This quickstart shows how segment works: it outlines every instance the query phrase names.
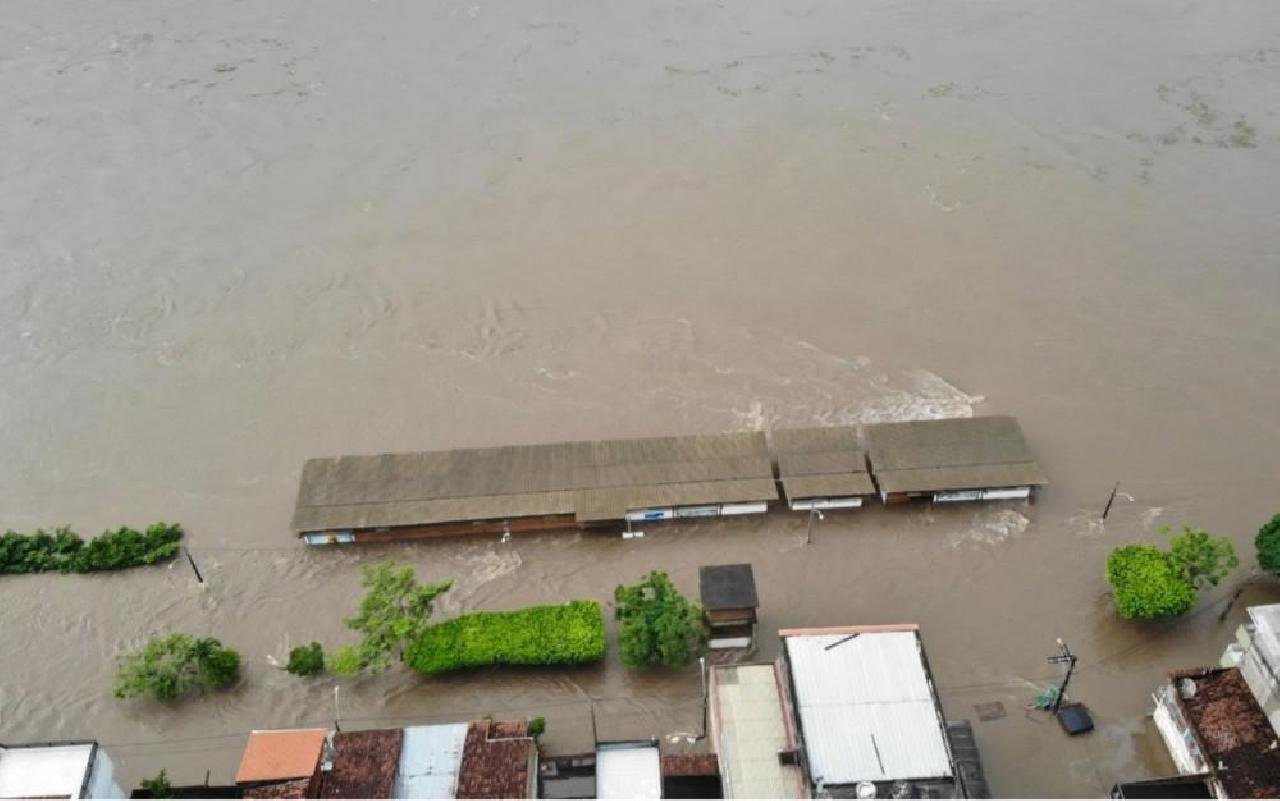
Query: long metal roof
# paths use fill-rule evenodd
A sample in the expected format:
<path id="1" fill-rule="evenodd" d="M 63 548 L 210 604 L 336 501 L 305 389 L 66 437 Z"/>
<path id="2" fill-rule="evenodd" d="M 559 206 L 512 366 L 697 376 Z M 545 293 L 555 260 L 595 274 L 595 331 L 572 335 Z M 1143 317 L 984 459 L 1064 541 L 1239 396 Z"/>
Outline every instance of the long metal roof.
<path id="1" fill-rule="evenodd" d="M 919 492 L 1042 485 L 1046 482 L 1028 447 L 1017 420 L 1010 416 L 994 416 L 870 424 L 863 429 L 871 468 L 882 493 Z"/>
<path id="2" fill-rule="evenodd" d="M 645 744 L 625 745 L 601 744 L 596 753 L 596 773 L 597 799 L 657 799 L 662 797 L 662 778 L 660 754 L 658 746 Z"/>
<path id="3" fill-rule="evenodd" d="M 921 642 L 915 626 L 888 627 L 878 626 L 782 631 L 810 775 L 828 785 L 951 777 L 953 771 L 943 723 L 926 670 Z"/>
<path id="4" fill-rule="evenodd" d="M 688 505 L 777 499 L 765 437 L 757 431 L 727 434 L 598 441 L 313 459 L 304 465 L 293 523 L 296 531 L 315 531 L 573 514 L 584 520 L 621 518 L 627 509 L 658 505 Z"/>
<path id="5" fill-rule="evenodd" d="M 825 497 L 840 497 L 870 495 L 875 494 L 875 488 L 867 469 L 865 454 L 859 441 L 857 428 L 853 426 L 836 426 L 789 429 L 781 429 L 773 432 L 772 441 L 785 494 L 789 500 Z"/>
<path id="6" fill-rule="evenodd" d="M 404 736 L 394 794 L 395 798 L 454 798 L 468 727 L 466 723 L 453 724 L 414 726 L 404 728 Z"/>

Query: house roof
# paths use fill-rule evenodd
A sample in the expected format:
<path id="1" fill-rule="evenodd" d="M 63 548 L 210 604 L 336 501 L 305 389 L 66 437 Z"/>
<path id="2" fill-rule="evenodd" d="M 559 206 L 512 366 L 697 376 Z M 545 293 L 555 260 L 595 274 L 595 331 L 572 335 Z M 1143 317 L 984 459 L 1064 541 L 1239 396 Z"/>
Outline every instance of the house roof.
<path id="1" fill-rule="evenodd" d="M 468 728 L 457 783 L 457 798 L 529 798 L 531 781 L 536 780 L 530 773 L 537 751 L 535 741 L 528 736 L 527 723 L 523 721 L 482 721 L 473 721 Z"/>
<path id="2" fill-rule="evenodd" d="M 405 728 L 394 794 L 395 798 L 454 798 L 468 727 L 466 723 L 454 724 L 417 726 Z"/>
<path id="3" fill-rule="evenodd" d="M 1210 771 L 1223 786 L 1229 798 L 1280 798 L 1280 746 L 1277 735 L 1238 668 L 1198 668 L 1170 673 L 1177 700 L 1208 762 Z M 1192 692 L 1185 691 L 1184 682 L 1192 682 Z"/>
<path id="4" fill-rule="evenodd" d="M 663 776 L 719 776 L 719 767 L 716 753 L 696 753 L 668 754 L 661 755 L 661 768 Z"/>
<path id="5" fill-rule="evenodd" d="M 751 564 L 705 565 L 699 568 L 701 602 L 706 610 L 710 611 L 730 609 L 757 608 L 758 600 Z"/>
<path id="6" fill-rule="evenodd" d="M 811 776 L 822 777 L 827 785 L 952 777 L 953 771 L 943 722 L 927 671 L 917 626 L 855 626 L 781 631 Z"/>
<path id="7" fill-rule="evenodd" d="M 316 778 L 299 779 L 247 788 L 243 792 L 243 798 L 250 799 L 304 799 L 313 797 Z"/>
<path id="8" fill-rule="evenodd" d="M 312 775 L 319 764 L 327 733 L 325 729 L 296 729 L 292 730 L 254 730 L 250 735 L 236 777 L 236 783 L 244 783 L 305 778 Z"/>
<path id="9" fill-rule="evenodd" d="M 402 728 L 339 732 L 333 736 L 334 755 L 332 768 L 324 774 L 320 798 L 390 798 L 395 785 L 404 735 Z"/>
<path id="10" fill-rule="evenodd" d="M 777 499 L 770 460 L 763 433 L 744 432 L 727 434 L 596 441 L 312 459 L 304 464 L 292 527 L 301 532 L 574 514 L 584 521 L 621 518 L 627 509 L 661 505 L 683 505 Z"/>
<path id="11" fill-rule="evenodd" d="M 857 428 L 853 426 L 834 426 L 775 430 L 772 436 L 773 447 L 777 457 L 779 473 L 788 500 L 871 495 L 875 493 L 875 487 L 867 470 L 865 454 L 859 441 Z"/>
<path id="12" fill-rule="evenodd" d="M 659 799 L 662 794 L 662 776 L 659 747 L 655 744 L 643 743 L 600 744 L 597 750 L 596 761 L 597 799 Z"/>
<path id="13" fill-rule="evenodd" d="M 774 665 L 717 666 L 711 671 L 710 687 L 713 745 L 718 755 L 723 792 L 726 798 L 805 798 L 804 783 L 798 766 L 781 764 L 778 753 L 795 747 L 794 739 L 789 729 L 777 674 Z"/>
<path id="14" fill-rule="evenodd" d="M 0 798 L 65 797 L 78 798 L 84 790 L 93 762 L 96 745 L 93 741 L 39 744 L 0 745 Z"/>
<path id="15" fill-rule="evenodd" d="M 1012 416 L 995 416 L 871 424 L 864 428 L 871 469 L 882 493 L 917 492 L 1042 485 L 1046 482 L 1028 448 L 1019 424 Z"/>

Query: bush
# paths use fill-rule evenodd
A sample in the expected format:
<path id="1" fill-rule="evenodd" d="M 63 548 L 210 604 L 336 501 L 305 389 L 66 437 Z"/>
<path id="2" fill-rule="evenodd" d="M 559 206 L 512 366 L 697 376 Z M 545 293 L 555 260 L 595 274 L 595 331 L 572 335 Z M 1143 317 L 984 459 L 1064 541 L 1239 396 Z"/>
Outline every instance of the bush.
<path id="1" fill-rule="evenodd" d="M 1264 570 L 1274 574 L 1280 575 L 1280 514 L 1278 514 L 1260 528 L 1256 536 L 1255 541 L 1259 566 Z"/>
<path id="2" fill-rule="evenodd" d="M 53 571 L 81 573 L 121 569 L 153 564 L 173 558 L 177 553 L 183 534 L 181 525 L 160 522 L 149 526 L 144 533 L 125 526 L 103 534 L 86 542 L 68 527 L 57 528 L 52 534 L 40 529 L 33 535 L 24 535 L 9 531 L 0 537 L 0 574 L 23 574 Z"/>
<path id="3" fill-rule="evenodd" d="M 1106 577 L 1113 590 L 1116 607 L 1122 616 L 1129 619 L 1150 619 L 1180 615 L 1190 610 L 1195 603 L 1197 592 L 1195 585 L 1181 572 L 1169 554 L 1152 545 L 1132 545 L 1114 549 L 1108 557 L 1106 567 Z"/>
<path id="4" fill-rule="evenodd" d="M 197 638 L 183 633 L 175 633 L 164 637 L 152 637 L 141 651 L 126 654 L 120 657 L 114 692 L 117 697 L 149 696 L 159 701 L 171 701 L 190 693 L 228 688 L 239 679 L 240 656 L 236 651 L 223 647 L 219 640 L 212 638 Z"/>
<path id="5" fill-rule="evenodd" d="M 541 736 L 546 730 L 546 722 L 545 718 L 541 716 L 537 716 L 528 721 L 528 732 L 529 736 L 536 738 Z"/>
<path id="6" fill-rule="evenodd" d="M 325 670 L 323 647 L 317 642 L 313 642 L 307 645 L 295 647 L 290 651 L 288 663 L 286 669 L 289 673 L 300 676 L 312 676 L 320 674 Z"/>
<path id="7" fill-rule="evenodd" d="M 353 645 L 345 645 L 338 648 L 331 656 L 329 660 L 331 670 L 336 674 L 349 677 L 357 675 L 361 669 L 361 659 L 358 649 Z"/>
<path id="8" fill-rule="evenodd" d="M 459 617 L 427 628 L 409 647 L 406 658 L 411 667 L 423 673 L 434 675 L 460 669 L 501 665 L 549 665 L 585 663 L 601 659 L 605 651 L 604 623 L 600 605 L 596 602 L 579 600 L 556 606 L 539 606 L 511 612 L 480 612 Z"/>
<path id="9" fill-rule="evenodd" d="M 684 665 L 698 653 L 707 636 L 702 607 L 679 593 L 664 572 L 654 570 L 637 585 L 617 587 L 615 591 L 616 615 L 621 622 L 619 639 L 621 660 L 630 668 L 646 668 L 660 665 L 674 667 Z"/>
<path id="10" fill-rule="evenodd" d="M 145 793 L 144 797 L 154 799 L 166 799 L 175 797 L 171 784 L 168 779 L 166 770 L 162 769 L 155 777 L 143 779 L 141 782 L 141 790 Z"/>

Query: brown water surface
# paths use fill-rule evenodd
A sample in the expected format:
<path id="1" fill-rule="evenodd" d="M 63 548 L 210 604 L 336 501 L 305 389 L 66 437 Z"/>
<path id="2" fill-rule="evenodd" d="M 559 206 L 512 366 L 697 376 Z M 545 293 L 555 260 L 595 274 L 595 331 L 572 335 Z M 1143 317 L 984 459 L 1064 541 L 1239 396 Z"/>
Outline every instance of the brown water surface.
<path id="1" fill-rule="evenodd" d="M 1270 2 L 1102 2 L 672 4 L 320 2 L 59 4 L 14 0 L 0 30 L 0 489 L 7 528 L 71 524 L 86 532 L 162 519 L 183 521 L 208 582 L 198 586 L 185 565 L 91 577 L 44 576 L 0 579 L 0 741 L 92 736 L 109 745 L 128 782 L 165 768 L 178 781 L 230 778 L 247 730 L 330 720 L 332 682 L 297 680 L 268 666 L 291 642 L 347 640 L 340 621 L 358 599 L 358 567 L 389 555 L 412 562 L 424 578 L 457 578 L 440 614 L 609 595 L 614 585 L 659 566 L 693 592 L 699 563 L 753 562 L 765 628 L 817 624 L 919 621 L 948 716 L 973 718 L 993 789 L 1000 795 L 1100 795 L 1117 779 L 1171 771 L 1147 720 L 1150 692 L 1166 668 L 1215 661 L 1243 610 L 1217 621 L 1228 586 L 1208 593 L 1200 614 L 1160 627 L 1118 622 L 1101 575 L 1106 551 L 1186 522 L 1231 535 L 1252 564 L 1251 534 L 1275 509 L 1280 462 L 1280 210 L 1280 8 Z M 288 523 L 302 460 L 323 455 L 995 412 L 1018 414 L 1052 485 L 1036 505 L 830 514 L 804 546 L 804 519 L 785 516 L 654 529 L 642 541 L 567 535 L 308 552 L 290 538 Z M 349 727 L 544 713 L 563 733 L 595 715 L 601 736 L 671 735 L 699 727 L 698 672 L 635 676 L 608 663 L 578 671 L 488 672 L 429 681 L 402 671 L 346 685 L 341 706 Z M 237 691 L 168 708 L 109 697 L 113 656 L 171 628 L 217 635 L 246 654 L 246 680 Z M 1100 722 L 1093 736 L 1072 740 L 1021 709 L 1057 671 L 1043 661 L 1060 635 L 1082 656 L 1076 691 Z M 1008 717 L 977 723 L 974 703 L 1003 701 Z M 1114 482 L 1124 490 L 1104 527 L 1095 520 Z M 1280 593 L 1259 585 L 1242 602 L 1274 601 Z"/>

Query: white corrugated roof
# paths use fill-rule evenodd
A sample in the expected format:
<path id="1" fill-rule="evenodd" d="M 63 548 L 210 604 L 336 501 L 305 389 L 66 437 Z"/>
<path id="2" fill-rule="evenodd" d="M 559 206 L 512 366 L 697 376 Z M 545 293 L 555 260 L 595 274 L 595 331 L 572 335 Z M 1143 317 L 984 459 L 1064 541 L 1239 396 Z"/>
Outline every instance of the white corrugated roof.
<path id="1" fill-rule="evenodd" d="M 393 797 L 403 799 L 450 799 L 455 797 L 458 775 L 469 724 L 467 723 L 405 727 L 398 774 Z"/>
<path id="2" fill-rule="evenodd" d="M 1248 612 L 1255 626 L 1254 639 L 1259 651 L 1267 662 L 1274 666 L 1280 663 L 1280 604 L 1269 604 L 1271 605 L 1252 606 L 1248 608 Z"/>
<path id="3" fill-rule="evenodd" d="M 786 636 L 785 640 L 811 775 L 827 784 L 944 777 L 953 775 L 943 728 L 925 671 L 918 635 L 915 631 L 867 631 L 850 640 L 848 633 Z"/>
<path id="4" fill-rule="evenodd" d="M 597 799 L 660 799 L 662 795 L 662 779 L 660 754 L 657 746 L 613 745 L 603 745 L 597 750 L 596 765 Z"/>

